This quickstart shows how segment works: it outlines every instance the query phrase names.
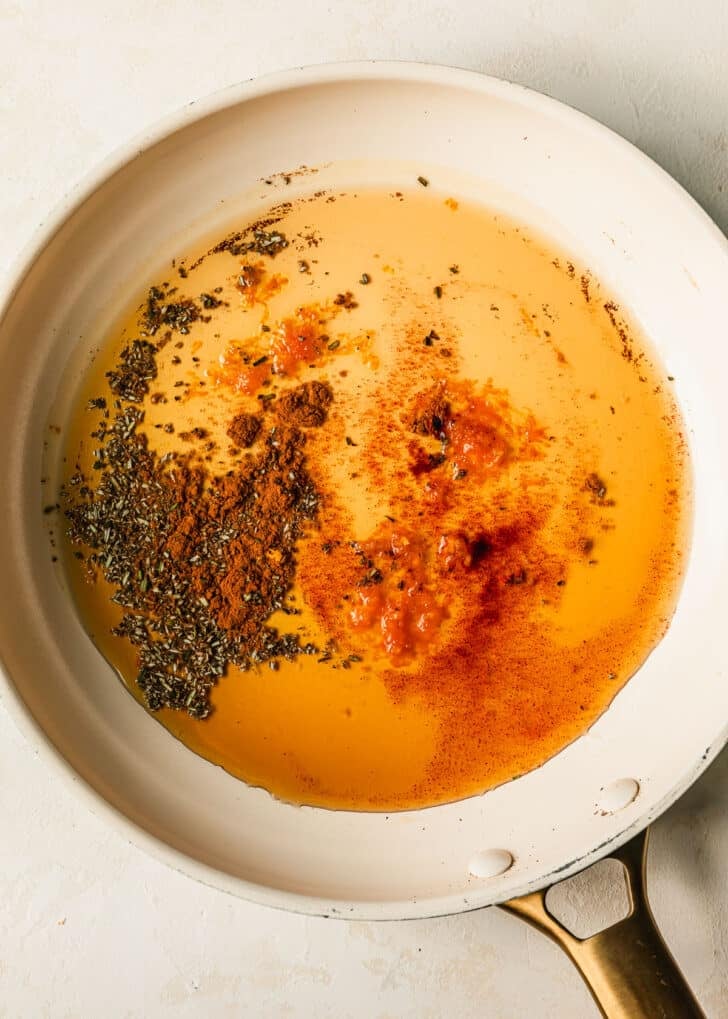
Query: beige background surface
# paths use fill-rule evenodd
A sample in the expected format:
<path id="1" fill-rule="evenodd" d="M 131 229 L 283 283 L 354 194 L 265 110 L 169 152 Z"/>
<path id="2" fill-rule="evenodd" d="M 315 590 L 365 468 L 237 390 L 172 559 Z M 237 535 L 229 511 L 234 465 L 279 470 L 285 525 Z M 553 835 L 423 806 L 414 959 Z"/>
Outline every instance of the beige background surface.
<path id="1" fill-rule="evenodd" d="M 440 4 L 425 0 L 343 0 L 180 2 L 71 0 L 67 4 L 22 0 L 0 5 L 0 273 L 6 269 L 54 204 L 93 164 L 150 122 L 199 95 L 265 71 L 319 61 L 377 57 L 426 60 L 475 68 L 540 89 L 593 115 L 635 142 L 683 183 L 724 228 L 728 229 L 728 10 L 720 0 L 694 3 L 614 0 L 493 0 Z M 435 920 L 384 924 L 348 924 L 286 915 L 244 903 L 197 884 L 147 858 L 93 818 L 38 761 L 0 708 L 0 1017 L 9 1017 L 279 1017 L 460 1017 L 590 1019 L 597 1012 L 565 958 L 547 941 L 497 910 Z M 649 868 L 651 899 L 666 936 L 711 1017 L 728 1017 L 728 759 L 726 753 L 654 829 Z"/>

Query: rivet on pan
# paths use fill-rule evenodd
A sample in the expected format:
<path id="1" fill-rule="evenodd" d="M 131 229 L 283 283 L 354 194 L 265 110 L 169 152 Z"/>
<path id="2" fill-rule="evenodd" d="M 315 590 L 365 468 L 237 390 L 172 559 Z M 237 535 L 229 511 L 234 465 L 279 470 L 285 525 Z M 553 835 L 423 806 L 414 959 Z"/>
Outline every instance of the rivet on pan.
<path id="1" fill-rule="evenodd" d="M 494 877 L 504 873 L 514 864 L 514 857 L 509 851 L 502 849 L 491 849 L 478 852 L 473 855 L 468 866 L 469 871 L 472 876 L 482 878 Z"/>
<path id="2" fill-rule="evenodd" d="M 610 815 L 623 809 L 634 801 L 640 792 L 640 785 L 637 780 L 630 778 L 623 778 L 615 781 L 600 791 L 600 796 L 596 805 L 597 811 L 603 815 Z"/>

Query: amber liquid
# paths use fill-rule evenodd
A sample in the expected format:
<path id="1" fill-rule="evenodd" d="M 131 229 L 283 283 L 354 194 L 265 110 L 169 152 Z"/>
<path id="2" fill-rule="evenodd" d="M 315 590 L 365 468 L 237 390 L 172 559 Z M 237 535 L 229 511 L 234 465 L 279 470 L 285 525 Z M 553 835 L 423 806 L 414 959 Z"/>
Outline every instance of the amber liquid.
<path id="1" fill-rule="evenodd" d="M 538 766 L 584 732 L 598 717 L 666 630 L 677 596 L 686 542 L 687 465 L 680 420 L 667 380 L 642 338 L 594 277 L 526 228 L 488 210 L 421 189 L 400 195 L 380 192 L 325 196 L 295 203 L 278 226 L 293 243 L 264 266 L 270 286 L 251 302 L 235 286 L 243 260 L 226 252 L 209 256 L 184 279 L 168 271 L 182 297 L 223 287 L 224 306 L 161 352 L 156 388 L 170 394 L 180 378 L 192 384 L 184 401 L 145 404 L 145 429 L 155 449 L 180 448 L 177 433 L 202 423 L 219 445 L 207 469 L 227 470 L 225 429 L 233 413 L 256 405 L 255 396 L 234 389 L 221 366 L 234 344 L 257 350 L 265 339 L 261 323 L 274 327 L 302 305 L 328 307 L 338 292 L 352 291 L 358 306 L 332 314 L 325 331 L 340 345 L 312 368 L 302 364 L 295 377 L 326 379 L 336 394 L 330 421 L 309 444 L 311 471 L 324 494 L 318 523 L 299 548 L 296 627 L 322 647 L 333 637 L 340 652 L 330 662 L 304 656 L 273 670 L 228 671 L 213 690 L 214 713 L 203 722 L 171 710 L 158 712 L 158 720 L 191 749 L 238 777 L 288 801 L 338 808 L 386 810 L 419 807 L 476 794 Z M 524 574 L 539 580 L 501 590 L 498 617 L 476 612 L 473 586 L 447 592 L 449 615 L 413 657 L 394 661 L 382 643 L 380 627 L 352 629 L 346 593 L 356 597 L 343 564 L 320 553 L 324 538 L 366 541 L 390 516 L 437 538 L 437 528 L 480 527 L 485 534 L 514 525 L 525 516 L 536 521 L 534 543 L 524 553 Z M 427 478 L 412 474 L 406 411 L 414 393 L 442 379 L 497 387 L 517 424 L 531 414 L 543 433 L 535 456 L 514 457 L 505 469 L 472 478 L 444 510 L 417 516 Z M 103 579 L 90 583 L 82 566 L 69 553 L 68 570 L 77 604 L 91 636 L 134 693 L 136 668 L 133 647 L 109 632 L 121 616 Z M 89 399 L 106 391 L 104 375 L 139 328 L 136 307 L 91 368 L 67 436 L 68 464 L 89 468 L 94 415 L 84 410 Z M 598 497 L 585 482 L 593 473 L 606 484 L 607 496 Z M 423 339 L 433 328 L 438 338 L 428 347 Z M 154 426 L 174 422 L 175 435 Z M 362 660 L 340 665 L 349 651 Z M 189 267 L 209 244 L 185 259 Z"/>

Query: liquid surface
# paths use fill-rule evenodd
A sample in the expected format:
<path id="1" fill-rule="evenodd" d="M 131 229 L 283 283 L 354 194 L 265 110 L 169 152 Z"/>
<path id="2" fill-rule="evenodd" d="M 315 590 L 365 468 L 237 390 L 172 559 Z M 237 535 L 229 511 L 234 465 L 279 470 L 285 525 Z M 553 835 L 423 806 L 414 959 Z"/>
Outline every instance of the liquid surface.
<path id="1" fill-rule="evenodd" d="M 258 252 L 194 251 L 165 276 L 167 301 L 215 294 L 216 306 L 175 335 L 157 353 L 158 374 L 143 401 L 143 432 L 158 455 L 182 449 L 211 474 L 223 475 L 246 454 L 232 443 L 227 430 L 236 414 L 256 414 L 265 432 L 276 420 L 272 404 L 301 382 L 319 380 L 334 394 L 324 424 L 306 429 L 307 470 L 319 495 L 317 514 L 297 544 L 295 578 L 287 605 L 299 615 L 276 614 L 271 622 L 315 646 L 317 652 L 243 671 L 231 666 L 211 691 L 212 714 L 203 720 L 166 707 L 155 713 L 161 723 L 193 750 L 244 780 L 292 802 L 358 809 L 402 809 L 449 801 L 487 789 L 542 764 L 592 725 L 664 633 L 675 603 L 685 551 L 687 463 L 680 419 L 666 378 L 622 310 L 592 275 L 520 224 L 418 185 L 404 193 L 321 194 L 277 211 L 275 227 L 289 242 L 271 258 Z M 111 632 L 122 617 L 113 589 L 74 547 L 67 550 L 67 568 L 82 617 L 96 643 L 138 697 L 136 648 Z M 137 307 L 92 365 L 66 438 L 68 473 L 94 484 L 96 410 L 88 402 L 109 393 L 107 375 L 141 327 Z M 203 425 L 204 441 L 189 435 Z"/>

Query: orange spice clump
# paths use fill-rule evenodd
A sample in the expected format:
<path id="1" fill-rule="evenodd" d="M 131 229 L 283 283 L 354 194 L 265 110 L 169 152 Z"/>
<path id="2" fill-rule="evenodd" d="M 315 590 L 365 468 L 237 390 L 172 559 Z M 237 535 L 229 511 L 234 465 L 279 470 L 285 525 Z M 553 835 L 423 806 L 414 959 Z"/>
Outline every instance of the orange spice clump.
<path id="1" fill-rule="evenodd" d="M 284 317 L 273 326 L 261 323 L 261 335 L 241 341 L 231 341 L 221 356 L 219 365 L 210 370 L 209 375 L 214 384 L 224 385 L 241 394 L 255 395 L 275 376 L 295 377 L 302 368 L 319 365 L 334 355 L 341 346 L 340 339 L 331 339 L 325 331 L 327 323 L 343 312 L 353 310 L 357 305 L 349 293 L 337 296 L 328 304 L 311 303 L 299 306 L 293 315 Z M 250 281 L 242 290 L 245 301 L 259 293 L 259 288 L 274 280 L 278 287 L 282 278 L 266 276 L 264 267 L 250 267 Z"/>

